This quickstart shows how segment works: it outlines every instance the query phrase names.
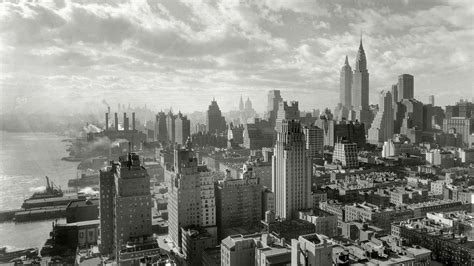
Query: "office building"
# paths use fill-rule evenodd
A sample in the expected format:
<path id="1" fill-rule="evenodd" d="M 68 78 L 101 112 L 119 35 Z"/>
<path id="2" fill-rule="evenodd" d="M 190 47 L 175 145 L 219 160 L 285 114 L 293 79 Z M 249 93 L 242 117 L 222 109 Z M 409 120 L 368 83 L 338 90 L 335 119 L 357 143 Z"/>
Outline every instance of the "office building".
<path id="1" fill-rule="evenodd" d="M 111 162 L 111 165 L 104 170 L 100 170 L 100 206 L 99 210 L 100 222 L 100 242 L 99 247 L 101 254 L 109 256 L 114 259 L 119 264 L 124 265 L 136 263 L 140 259 L 146 256 L 158 255 L 160 250 L 156 242 L 152 237 L 151 207 L 152 208 L 150 189 L 150 178 L 145 168 L 141 166 L 139 155 L 130 152 L 127 156 L 120 157 L 118 162 Z"/>
<path id="2" fill-rule="evenodd" d="M 398 82 L 397 86 L 398 90 L 398 102 L 402 101 L 404 99 L 413 99 L 414 97 L 414 77 L 411 75 L 407 74 L 403 74 L 398 77 Z"/>
<path id="3" fill-rule="evenodd" d="M 393 137 L 394 131 L 394 116 L 392 104 L 392 94 L 388 91 L 381 91 L 379 97 L 380 97 L 379 104 L 379 109 L 375 117 L 371 127 L 368 132 L 368 142 L 372 144 L 378 145 L 383 143 L 389 139 Z"/>
<path id="4" fill-rule="evenodd" d="M 469 118 L 474 118 L 474 103 L 462 99 L 454 105 L 448 106 L 446 106 L 446 118 L 449 119 L 454 117 Z"/>
<path id="5" fill-rule="evenodd" d="M 209 106 L 206 116 L 206 119 L 207 131 L 212 134 L 225 132 L 226 130 L 226 123 L 225 119 L 222 115 L 221 111 L 215 99 L 214 98 Z"/>
<path id="6" fill-rule="evenodd" d="M 337 142 L 334 146 L 334 150 L 333 155 L 332 162 L 336 164 L 340 164 L 342 167 L 347 168 L 356 168 L 359 166 L 357 144 L 353 143 L 345 142 Z"/>
<path id="7" fill-rule="evenodd" d="M 323 140 L 324 146 L 329 146 L 333 147 L 336 142 L 341 139 L 352 143 L 356 143 L 361 150 L 366 144 L 366 139 L 365 128 L 364 124 L 358 122 L 346 121 L 337 121 L 330 119 L 319 119 L 315 121 L 315 125 L 323 130 Z"/>
<path id="8" fill-rule="evenodd" d="M 281 127 L 284 120 L 299 120 L 300 118 L 300 113 L 297 101 L 293 101 L 289 104 L 285 101 L 279 102 L 279 106 L 277 114 L 275 130 L 278 131 L 276 132 L 281 131 Z"/>
<path id="9" fill-rule="evenodd" d="M 265 147 L 268 148 L 273 147 L 274 143 L 274 134 L 275 136 L 274 127 L 271 123 L 265 120 L 255 118 L 253 123 L 248 123 L 244 125 L 243 132 L 243 145 L 246 149 L 255 150 L 260 150 Z"/>
<path id="10" fill-rule="evenodd" d="M 272 159 L 272 175 L 273 177 L 272 190 L 275 194 L 276 208 L 276 215 L 283 219 L 290 219 L 297 216 L 297 210 L 311 208 L 311 185 L 312 167 L 311 158 L 306 148 L 305 138 L 299 122 L 292 120 L 281 119 L 277 124 L 277 138 Z"/>

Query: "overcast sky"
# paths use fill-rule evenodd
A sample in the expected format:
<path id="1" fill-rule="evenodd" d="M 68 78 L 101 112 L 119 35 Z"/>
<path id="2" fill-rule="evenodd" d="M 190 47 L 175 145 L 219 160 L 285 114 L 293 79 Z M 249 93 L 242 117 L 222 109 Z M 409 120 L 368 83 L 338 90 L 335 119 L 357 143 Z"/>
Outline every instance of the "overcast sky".
<path id="1" fill-rule="evenodd" d="M 87 110 L 96 105 L 103 109 L 102 99 L 106 99 L 114 108 L 116 102 L 146 104 L 156 110 L 171 107 L 185 111 L 205 110 L 214 95 L 223 111 L 237 109 L 240 95 L 251 98 L 256 109 L 260 112 L 266 108 L 266 91 L 279 88 L 286 100 L 298 100 L 302 109 L 334 107 L 338 101 L 339 73 L 346 54 L 353 67 L 361 31 L 370 74 L 370 103 L 377 103 L 377 91 L 392 86 L 399 74 L 408 73 L 415 76 L 415 97 L 425 103 L 432 93 L 440 105 L 452 104 L 461 97 L 473 98 L 474 1 L 422 0 L 410 1 L 384 0 L 363 1 L 335 0 L 200 1 L 194 0 L 132 1 L 85 1 L 72 2 L 58 1 L 0 3 L 0 82 L 1 112 L 27 108 L 32 111 L 55 110 L 68 106 L 70 110 Z"/>

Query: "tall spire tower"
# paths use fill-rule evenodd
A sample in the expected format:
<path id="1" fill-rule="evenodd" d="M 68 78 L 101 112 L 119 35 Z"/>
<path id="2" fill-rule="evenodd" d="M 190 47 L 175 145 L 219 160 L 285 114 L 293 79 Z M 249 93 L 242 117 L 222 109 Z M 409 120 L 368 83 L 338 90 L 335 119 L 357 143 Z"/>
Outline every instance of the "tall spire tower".
<path id="1" fill-rule="evenodd" d="M 352 102 L 353 110 L 355 111 L 356 119 L 365 124 L 366 133 L 370 127 L 372 120 L 372 115 L 369 109 L 369 75 L 367 67 L 367 61 L 365 52 L 363 46 L 362 39 L 362 35 L 361 33 L 360 43 L 357 55 L 355 64 L 355 68 L 353 72 L 352 95 Z"/>
<path id="2" fill-rule="evenodd" d="M 344 66 L 341 68 L 340 75 L 340 102 L 342 106 L 348 109 L 351 109 L 352 103 L 351 91 L 352 87 L 352 69 L 350 65 L 349 64 L 347 55 L 346 54 Z"/>

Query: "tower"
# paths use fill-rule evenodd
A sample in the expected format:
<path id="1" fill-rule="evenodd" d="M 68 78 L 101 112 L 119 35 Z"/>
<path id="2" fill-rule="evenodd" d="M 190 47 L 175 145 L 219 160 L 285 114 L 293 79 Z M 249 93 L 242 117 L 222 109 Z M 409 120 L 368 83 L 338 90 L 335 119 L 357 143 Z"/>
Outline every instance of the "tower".
<path id="1" fill-rule="evenodd" d="M 239 111 L 241 111 L 241 113 L 244 109 L 244 105 L 243 100 L 241 95 L 239 105 Z"/>
<path id="2" fill-rule="evenodd" d="M 368 74 L 366 55 L 363 46 L 362 41 L 362 37 L 361 35 L 360 43 L 355 64 L 355 68 L 353 72 L 352 94 L 351 97 L 353 110 L 355 113 L 355 119 L 359 121 L 364 124 L 366 133 L 370 127 L 372 120 L 372 114 L 369 108 L 369 72 Z"/>
<path id="3" fill-rule="evenodd" d="M 340 94 L 339 101 L 342 105 L 342 106 L 348 108 L 346 109 L 351 109 L 352 103 L 352 97 L 351 93 L 352 83 L 352 69 L 350 65 L 349 64 L 347 55 L 346 54 L 344 66 L 341 68 L 340 75 Z"/>
<path id="4" fill-rule="evenodd" d="M 398 86 L 398 102 L 402 101 L 404 99 L 413 99 L 414 97 L 414 78 L 412 75 L 408 74 L 403 74 L 398 77 L 398 83 L 397 88 Z"/>
<path id="5" fill-rule="evenodd" d="M 267 109 L 266 118 L 270 123 L 271 126 L 275 126 L 275 121 L 276 119 L 279 106 L 279 103 L 283 101 L 283 100 L 280 94 L 280 90 L 271 90 L 268 92 L 268 96 Z"/>
<path id="6" fill-rule="evenodd" d="M 298 210 L 311 207 L 311 183 L 312 169 L 311 158 L 306 148 L 305 137 L 302 131 L 300 121 L 282 119 L 280 127 L 277 128 L 277 138 L 272 159 L 272 189 L 275 194 L 276 211 L 276 215 L 285 220 L 294 218 Z"/>
<path id="7" fill-rule="evenodd" d="M 222 115 L 221 111 L 215 99 L 213 99 L 213 100 L 209 106 L 207 113 L 206 120 L 207 128 L 208 132 L 213 134 L 216 133 L 221 133 L 226 131 L 226 124 L 225 119 Z"/>
<path id="8" fill-rule="evenodd" d="M 382 91 L 380 93 L 379 110 L 376 115 L 373 122 L 371 127 L 368 132 L 368 141 L 373 144 L 382 144 L 389 139 L 393 137 L 394 131 L 394 117 L 392 95 L 390 91 Z"/>

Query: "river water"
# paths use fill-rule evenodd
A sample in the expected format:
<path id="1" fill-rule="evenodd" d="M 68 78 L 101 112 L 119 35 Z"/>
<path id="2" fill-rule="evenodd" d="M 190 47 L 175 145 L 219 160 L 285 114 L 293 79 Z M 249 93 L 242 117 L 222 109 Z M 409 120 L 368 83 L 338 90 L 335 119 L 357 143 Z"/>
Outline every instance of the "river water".
<path id="1" fill-rule="evenodd" d="M 68 142 L 63 142 L 63 137 L 46 133 L 15 133 L 0 131 L 0 210 L 16 209 L 20 207 L 24 199 L 30 196 L 35 191 L 43 189 L 46 183 L 45 176 L 47 176 L 57 185 L 63 188 L 67 188 L 67 182 L 69 179 L 76 178 L 76 168 L 79 162 L 70 162 L 62 161 L 61 158 L 68 155 L 66 151 Z M 46 221 L 26 223 L 0 223 L 0 247 L 5 246 L 12 248 L 41 247 L 49 236 L 52 220 Z"/>

